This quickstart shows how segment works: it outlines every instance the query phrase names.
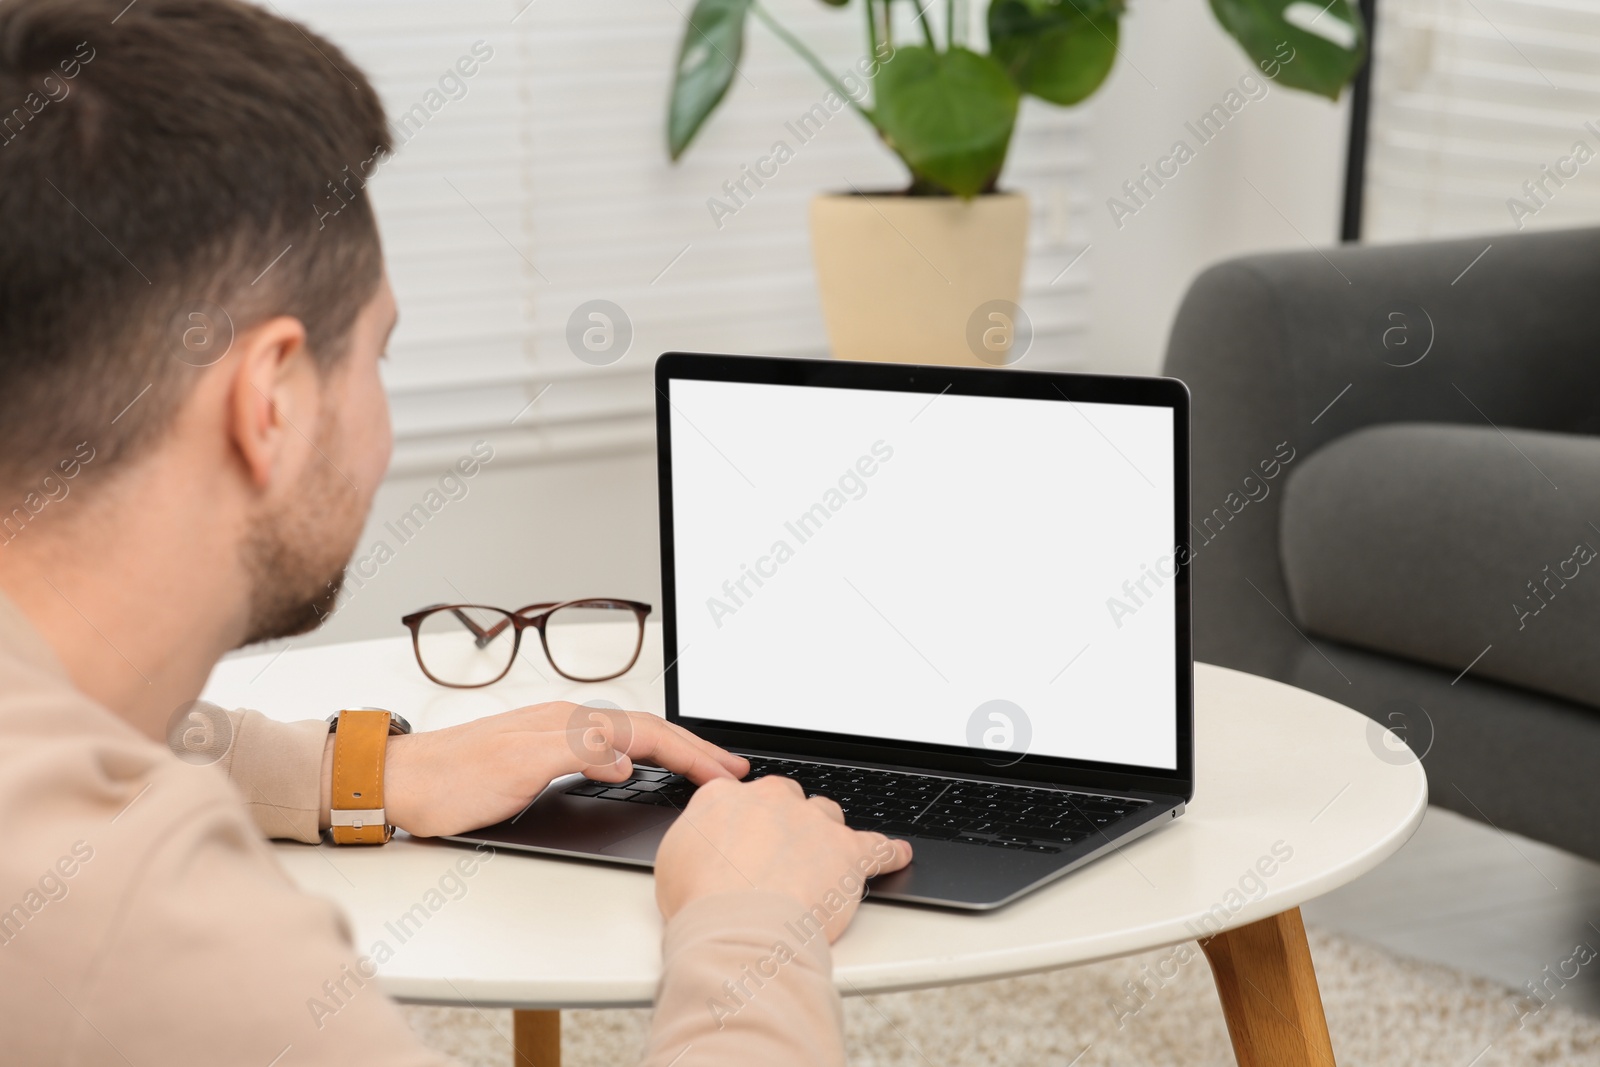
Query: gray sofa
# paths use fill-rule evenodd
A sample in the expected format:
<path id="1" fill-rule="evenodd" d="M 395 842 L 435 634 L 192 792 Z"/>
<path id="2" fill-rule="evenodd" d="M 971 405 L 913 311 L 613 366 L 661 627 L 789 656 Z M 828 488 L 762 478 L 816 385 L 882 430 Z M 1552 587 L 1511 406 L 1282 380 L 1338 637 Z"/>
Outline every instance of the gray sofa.
<path id="1" fill-rule="evenodd" d="M 1175 322 L 1164 369 L 1193 390 L 1193 565 L 1196 656 L 1322 693 L 1393 727 L 1423 757 L 1433 803 L 1600 860 L 1600 529 L 1600 229 L 1252 256 L 1214 265 L 1193 282 Z M 1377 758 L 1407 759 L 1375 728 L 1371 736 Z"/>

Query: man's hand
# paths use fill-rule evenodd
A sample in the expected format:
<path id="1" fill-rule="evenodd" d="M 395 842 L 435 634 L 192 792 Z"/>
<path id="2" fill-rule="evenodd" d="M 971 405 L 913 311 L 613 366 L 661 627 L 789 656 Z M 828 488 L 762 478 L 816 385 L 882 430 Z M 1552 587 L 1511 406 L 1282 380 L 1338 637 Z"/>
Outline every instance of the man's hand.
<path id="1" fill-rule="evenodd" d="M 794 898 L 799 908 L 825 919 L 824 929 L 831 942 L 845 930 L 858 907 L 866 878 L 905 867 L 913 857 L 909 842 L 846 828 L 839 804 L 822 797 L 806 798 L 798 783 L 784 777 L 765 777 L 750 783 L 715 779 L 699 789 L 663 839 L 656 858 L 656 898 L 663 915 L 669 919 L 693 900 L 718 893 L 754 888 L 783 892 Z"/>
<path id="2" fill-rule="evenodd" d="M 652 762 L 701 784 L 720 778 L 735 780 L 749 773 L 748 762 L 654 715 L 555 702 L 522 708 L 445 729 L 389 738 L 385 775 L 385 807 L 391 824 L 419 837 L 460 833 L 495 823 L 518 814 L 555 778 L 578 771 L 597 781 L 622 781 L 631 776 L 634 758 Z M 324 818 L 331 793 L 331 756 L 334 740 L 330 737 L 324 760 Z"/>

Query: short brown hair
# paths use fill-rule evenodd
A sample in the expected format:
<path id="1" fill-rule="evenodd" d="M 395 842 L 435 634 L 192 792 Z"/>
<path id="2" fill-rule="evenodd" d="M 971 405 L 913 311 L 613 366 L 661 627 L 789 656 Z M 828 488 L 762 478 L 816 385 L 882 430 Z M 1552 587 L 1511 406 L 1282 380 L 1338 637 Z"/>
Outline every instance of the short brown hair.
<path id="1" fill-rule="evenodd" d="M 295 315 L 306 326 L 309 352 L 324 368 L 342 356 L 356 315 L 377 289 L 383 258 L 365 183 L 391 149 L 382 105 L 368 80 L 337 47 L 294 22 L 232 0 L 0 0 L 0 479 L 15 479 L 50 467 L 88 440 L 99 471 L 159 438 L 198 374 L 182 343 L 194 310 L 223 309 L 211 326 L 239 330 L 277 314 Z"/>

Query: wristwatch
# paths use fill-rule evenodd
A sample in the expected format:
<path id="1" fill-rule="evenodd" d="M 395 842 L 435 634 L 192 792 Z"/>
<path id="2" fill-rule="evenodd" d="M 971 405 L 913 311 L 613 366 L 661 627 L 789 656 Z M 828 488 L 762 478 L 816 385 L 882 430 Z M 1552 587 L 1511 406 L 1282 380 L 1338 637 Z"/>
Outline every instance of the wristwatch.
<path id="1" fill-rule="evenodd" d="M 384 772 L 388 738 L 395 735 L 410 734 L 412 727 L 403 717 L 379 708 L 356 708 L 343 710 L 328 718 L 331 733 L 335 735 L 333 761 L 330 822 L 332 840 L 337 844 L 383 844 L 391 839 L 394 827 L 387 822 L 384 806 Z"/>

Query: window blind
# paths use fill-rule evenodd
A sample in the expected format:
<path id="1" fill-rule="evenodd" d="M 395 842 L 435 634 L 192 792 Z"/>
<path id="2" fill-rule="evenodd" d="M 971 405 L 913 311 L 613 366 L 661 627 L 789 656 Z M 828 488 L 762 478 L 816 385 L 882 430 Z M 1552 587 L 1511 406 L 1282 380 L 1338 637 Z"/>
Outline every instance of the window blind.
<path id="1" fill-rule="evenodd" d="M 421 469 L 459 454 L 465 441 L 488 436 L 502 455 L 540 458 L 648 448 L 653 440 L 651 368 L 655 355 L 672 349 L 822 356 L 827 344 L 811 266 L 806 206 L 818 191 L 899 188 L 905 173 L 859 118 L 843 109 L 802 145 L 786 129 L 828 93 L 817 76 L 758 23 L 748 27 L 746 50 L 727 100 L 679 164 L 667 161 L 663 134 L 667 93 L 689 0 L 315 0 L 278 0 L 272 7 L 335 40 L 374 79 L 395 127 L 398 150 L 370 184 L 402 313 L 384 373 L 396 423 L 396 471 Z M 1024 105 L 1004 184 L 1031 195 L 1033 220 L 1023 302 L 1036 331 L 1025 367 L 1081 365 L 1091 264 L 1077 262 L 1087 228 L 1087 113 L 1040 106 Z M 812 0 L 770 0 L 769 9 L 840 74 L 865 53 L 859 8 L 831 9 Z M 708 204 L 779 139 L 790 141 L 794 156 L 731 216 Z M 632 335 L 625 355 L 590 352 L 580 341 L 589 329 Z M 903 8 L 898 38 L 909 42 L 916 31 Z M 609 302 L 601 320 L 588 316 L 595 301 Z M 576 312 L 577 350 L 568 340 Z"/>
<path id="2" fill-rule="evenodd" d="M 1600 7 L 1591 0 L 1378 0 L 1366 198 L 1366 238 L 1380 241 L 1579 225 L 1600 220 Z"/>

